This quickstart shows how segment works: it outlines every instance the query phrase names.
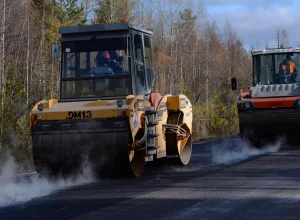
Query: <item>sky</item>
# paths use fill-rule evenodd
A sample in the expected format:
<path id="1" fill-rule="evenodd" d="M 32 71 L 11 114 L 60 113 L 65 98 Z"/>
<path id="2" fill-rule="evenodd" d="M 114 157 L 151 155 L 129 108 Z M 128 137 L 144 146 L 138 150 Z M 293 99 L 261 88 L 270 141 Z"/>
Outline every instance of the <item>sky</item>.
<path id="1" fill-rule="evenodd" d="M 276 30 L 286 30 L 288 35 L 288 46 L 295 47 L 300 45 L 300 0 L 195 0 L 201 2 L 205 6 L 207 13 L 209 19 L 214 19 L 220 29 L 224 28 L 226 19 L 231 25 L 232 29 L 243 43 L 246 49 L 249 49 L 251 46 L 257 49 L 265 48 L 267 44 L 270 47 L 276 47 Z"/>

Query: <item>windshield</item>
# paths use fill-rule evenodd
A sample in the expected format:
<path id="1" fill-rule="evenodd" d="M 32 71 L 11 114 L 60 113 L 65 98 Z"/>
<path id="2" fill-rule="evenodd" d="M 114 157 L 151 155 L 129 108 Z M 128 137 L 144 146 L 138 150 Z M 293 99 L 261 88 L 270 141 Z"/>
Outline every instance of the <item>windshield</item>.
<path id="1" fill-rule="evenodd" d="M 254 84 L 264 85 L 277 84 L 296 83 L 300 83 L 300 78 L 297 73 L 300 61 L 300 53 L 289 53 L 285 54 L 281 53 L 282 54 L 269 54 L 255 55 L 253 64 L 254 80 Z"/>
<path id="2" fill-rule="evenodd" d="M 61 98 L 65 99 L 93 97 L 98 97 L 125 96 L 132 93 L 131 88 L 131 82 L 128 58 L 124 38 L 118 38 L 116 39 L 103 39 L 99 40 L 91 39 L 87 41 L 65 42 L 63 44 L 62 82 L 61 89 Z"/>

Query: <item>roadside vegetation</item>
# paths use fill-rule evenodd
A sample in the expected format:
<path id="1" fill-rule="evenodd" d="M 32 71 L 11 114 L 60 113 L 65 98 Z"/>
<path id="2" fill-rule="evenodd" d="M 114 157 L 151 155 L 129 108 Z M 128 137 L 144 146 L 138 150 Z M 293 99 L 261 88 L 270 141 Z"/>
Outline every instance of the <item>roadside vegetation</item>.
<path id="1" fill-rule="evenodd" d="M 196 6 L 189 0 L 47 0 L 1 0 L 0 7 L 0 97 L 2 101 L 0 109 L 0 135 L 1 157 L 8 150 L 18 161 L 30 161 L 31 155 L 31 144 L 29 126 L 29 113 L 34 104 L 40 100 L 59 97 L 59 89 L 60 65 L 59 60 L 51 58 L 51 44 L 60 40 L 58 31 L 60 26 L 106 23 L 113 23 L 125 18 L 133 24 L 153 31 L 154 64 L 156 79 L 153 91 L 163 94 L 174 94 L 183 93 L 192 101 L 194 118 L 193 133 L 194 140 L 238 134 L 238 126 L 236 104 L 238 93 L 231 91 L 230 81 L 233 76 L 238 78 L 240 87 L 247 88 L 251 83 L 251 59 L 249 51 L 245 50 L 243 44 L 234 31 L 229 22 L 224 20 L 224 24 L 217 24 L 207 18 L 205 6 L 200 4 Z"/>

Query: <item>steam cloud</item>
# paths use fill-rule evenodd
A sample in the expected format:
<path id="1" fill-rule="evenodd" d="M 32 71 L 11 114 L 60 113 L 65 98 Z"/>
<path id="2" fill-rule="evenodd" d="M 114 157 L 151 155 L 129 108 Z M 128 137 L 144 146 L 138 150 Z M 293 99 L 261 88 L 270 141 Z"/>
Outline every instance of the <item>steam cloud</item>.
<path id="1" fill-rule="evenodd" d="M 274 145 L 268 145 L 263 147 L 259 149 L 257 148 L 253 148 L 243 141 L 239 139 L 233 140 L 235 141 L 230 140 L 226 141 L 226 140 L 223 141 L 213 145 L 211 149 L 212 149 L 212 162 L 218 164 L 230 164 L 238 162 L 246 159 L 251 157 L 267 153 L 276 152 L 279 150 L 282 145 L 282 140 L 278 140 Z"/>
<path id="2" fill-rule="evenodd" d="M 23 168 L 17 164 L 11 156 L 9 156 L 3 165 L 0 170 L 0 207 L 6 207 L 4 206 L 14 205 L 31 200 L 31 199 L 48 195 L 57 190 L 65 188 L 82 184 L 89 183 L 93 182 L 94 180 L 89 164 L 83 164 L 83 173 L 73 178 L 65 179 L 61 178 L 54 181 L 49 180 L 45 178 L 40 177 L 38 174 L 18 175 Z"/>
<path id="3" fill-rule="evenodd" d="M 13 157 L 9 156 L 1 168 L 0 169 L 0 208 L 11 205 L 16 205 L 30 200 L 39 197 L 48 195 L 55 191 L 69 187 L 94 182 L 95 179 L 90 168 L 89 164 L 85 163 L 83 165 L 83 173 L 74 178 L 64 179 L 63 178 L 53 181 L 43 178 L 36 174 L 20 175 L 17 174 L 22 173 L 22 167 L 16 163 Z M 256 149 L 251 147 L 246 143 L 238 139 L 233 141 L 232 140 L 224 140 L 211 146 L 210 146 L 212 154 L 211 157 L 212 162 L 216 164 L 230 164 L 247 159 L 247 158 L 271 152 L 277 152 L 282 144 L 282 141 L 279 140 L 276 144 L 267 146 L 260 149 Z M 199 168 L 191 166 L 183 168 L 173 167 L 172 170 L 176 172 L 187 172 Z"/>

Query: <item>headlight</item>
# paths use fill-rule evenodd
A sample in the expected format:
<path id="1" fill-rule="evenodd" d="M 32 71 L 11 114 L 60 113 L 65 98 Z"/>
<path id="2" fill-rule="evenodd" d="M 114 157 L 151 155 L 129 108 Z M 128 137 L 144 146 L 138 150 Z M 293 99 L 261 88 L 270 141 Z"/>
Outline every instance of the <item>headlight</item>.
<path id="1" fill-rule="evenodd" d="M 121 100 L 117 100 L 117 105 L 118 107 L 122 107 L 123 105 L 123 101 Z"/>
<path id="2" fill-rule="evenodd" d="M 294 103 L 294 107 L 300 108 L 300 99 L 296 99 Z"/>
<path id="3" fill-rule="evenodd" d="M 44 106 L 42 105 L 44 104 L 38 104 L 38 109 L 39 111 L 43 111 Z"/>
<path id="4" fill-rule="evenodd" d="M 238 108 L 241 109 L 247 110 L 248 109 L 254 109 L 255 107 L 251 101 L 246 100 L 242 100 L 238 102 Z"/>

